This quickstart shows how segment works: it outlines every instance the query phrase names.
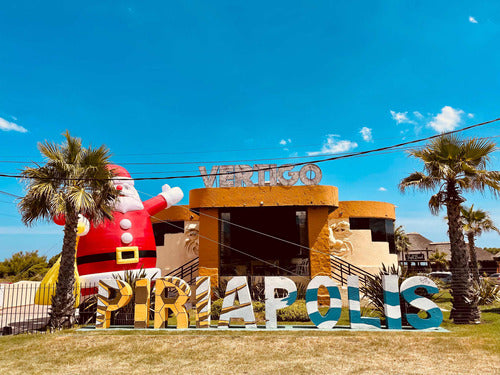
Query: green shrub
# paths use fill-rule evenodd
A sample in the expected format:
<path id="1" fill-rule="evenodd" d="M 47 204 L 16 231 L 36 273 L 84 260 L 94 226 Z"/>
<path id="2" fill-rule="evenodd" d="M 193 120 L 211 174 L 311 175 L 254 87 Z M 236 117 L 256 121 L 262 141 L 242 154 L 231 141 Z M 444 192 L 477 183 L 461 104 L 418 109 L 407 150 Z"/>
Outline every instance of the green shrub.
<path id="1" fill-rule="evenodd" d="M 15 253 L 9 258 L 0 263 L 0 278 L 4 278 L 12 282 L 16 282 L 22 280 L 29 280 L 40 281 L 49 269 L 46 256 L 40 256 L 37 249 L 36 251 L 24 252 L 23 251 Z"/>
<path id="2" fill-rule="evenodd" d="M 254 312 L 256 313 L 265 312 L 265 303 L 257 301 L 256 301 L 252 303 Z"/>
<path id="3" fill-rule="evenodd" d="M 221 312 L 223 300 L 223 298 L 220 298 L 212 302 L 210 311 L 211 319 L 218 320 Z"/>
<path id="4" fill-rule="evenodd" d="M 282 309 L 277 310 L 277 320 L 281 321 L 294 322 L 292 321 L 301 322 L 306 322 L 310 320 L 306 308 L 306 304 L 305 300 L 298 300 L 290 306 Z"/>
<path id="5" fill-rule="evenodd" d="M 500 301 L 500 287 L 495 284 L 494 282 L 484 278 L 482 278 L 479 283 L 474 282 L 473 286 L 478 305 L 488 305 L 492 304 L 496 301 Z"/>

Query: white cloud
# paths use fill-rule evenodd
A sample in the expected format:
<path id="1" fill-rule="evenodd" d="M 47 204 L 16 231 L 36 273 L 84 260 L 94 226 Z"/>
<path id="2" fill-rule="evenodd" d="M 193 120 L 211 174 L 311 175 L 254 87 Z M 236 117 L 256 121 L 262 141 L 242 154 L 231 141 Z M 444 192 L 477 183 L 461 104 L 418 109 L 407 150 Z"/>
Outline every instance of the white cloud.
<path id="1" fill-rule="evenodd" d="M 287 143 L 287 141 L 283 139 L 278 143 L 281 145 L 286 145 Z"/>
<path id="2" fill-rule="evenodd" d="M 467 116 L 469 118 L 473 118 L 474 116 L 474 114 L 472 113 L 468 113 Z"/>
<path id="3" fill-rule="evenodd" d="M 393 121 L 394 119 L 397 123 L 398 124 L 405 123 L 409 123 L 414 124 L 415 122 L 409 119 L 407 115 L 409 113 L 407 112 L 396 112 L 392 110 L 390 111 Z"/>
<path id="4" fill-rule="evenodd" d="M 359 133 L 362 135 L 363 140 L 367 142 L 371 142 L 373 141 L 372 134 L 372 129 L 367 127 L 363 127 L 360 131 Z"/>
<path id="5" fill-rule="evenodd" d="M 307 152 L 308 156 L 313 156 L 323 154 L 328 154 L 345 152 L 355 148 L 359 145 L 355 142 L 347 140 L 337 140 L 338 135 L 330 134 L 332 135 L 328 135 L 327 140 L 323 144 L 321 151 Z"/>
<path id="6" fill-rule="evenodd" d="M 280 145 L 284 146 L 291 143 L 292 142 L 290 138 L 286 139 L 281 139 L 279 143 Z"/>
<path id="7" fill-rule="evenodd" d="M 455 109 L 450 106 L 446 106 L 442 108 L 441 113 L 437 114 L 429 123 L 428 126 L 432 128 L 436 131 L 441 133 L 451 131 L 455 129 L 459 125 L 462 120 L 461 116 L 465 112 L 459 109 Z"/>
<path id="8" fill-rule="evenodd" d="M 469 22 L 472 23 L 477 24 L 478 22 L 473 16 L 469 16 Z"/>
<path id="9" fill-rule="evenodd" d="M 383 187 L 381 187 L 377 190 L 380 191 L 384 191 L 382 192 L 387 191 L 387 189 Z"/>
<path id="10" fill-rule="evenodd" d="M 424 116 L 418 111 L 414 111 L 413 113 L 415 117 L 419 118 L 417 119 L 422 119 Z"/>
<path id="11" fill-rule="evenodd" d="M 29 131 L 23 127 L 16 124 L 12 122 L 10 122 L 2 118 L 0 118 L 0 130 L 5 131 L 15 131 L 23 133 L 25 133 Z"/>

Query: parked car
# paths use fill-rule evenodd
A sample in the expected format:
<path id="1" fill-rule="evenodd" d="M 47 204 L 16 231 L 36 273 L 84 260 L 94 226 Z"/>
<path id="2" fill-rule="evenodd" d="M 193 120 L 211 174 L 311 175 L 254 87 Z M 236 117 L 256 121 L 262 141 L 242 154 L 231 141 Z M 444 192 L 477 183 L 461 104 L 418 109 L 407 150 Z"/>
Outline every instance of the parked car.
<path id="1" fill-rule="evenodd" d="M 489 280 L 496 283 L 496 284 L 500 285 L 500 273 L 496 273 L 488 276 L 488 280 Z"/>
<path id="2" fill-rule="evenodd" d="M 441 271 L 436 271 L 428 274 L 427 276 L 434 279 L 437 279 L 444 283 L 451 283 L 452 278 L 452 274 L 451 272 Z"/>

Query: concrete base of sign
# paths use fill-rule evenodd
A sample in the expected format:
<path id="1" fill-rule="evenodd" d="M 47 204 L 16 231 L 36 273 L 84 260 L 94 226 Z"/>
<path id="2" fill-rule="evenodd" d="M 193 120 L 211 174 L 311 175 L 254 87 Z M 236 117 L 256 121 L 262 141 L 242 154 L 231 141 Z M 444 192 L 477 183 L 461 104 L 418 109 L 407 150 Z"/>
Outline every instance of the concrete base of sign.
<path id="1" fill-rule="evenodd" d="M 106 330 L 121 331 L 119 330 L 143 332 L 144 331 L 157 333 L 163 331 L 169 331 L 167 332 L 178 331 L 182 332 L 191 331 L 195 331 L 206 332 L 210 331 L 217 332 L 227 332 L 233 330 L 243 330 L 246 332 L 258 332 L 281 331 L 290 331 L 313 330 L 321 332 L 332 332 L 332 333 L 340 331 L 361 332 L 435 332 L 448 333 L 450 331 L 441 327 L 435 328 L 418 330 L 411 327 L 404 327 L 401 329 L 393 329 L 389 330 L 384 327 L 382 329 L 372 328 L 366 328 L 354 329 L 347 326 L 338 326 L 328 329 L 320 329 L 313 325 L 278 325 L 277 328 L 270 329 L 265 327 L 265 325 L 258 325 L 256 329 L 249 329 L 242 325 L 234 325 L 229 328 L 221 329 L 214 325 L 207 328 L 201 328 L 191 327 L 184 329 L 178 329 L 173 325 L 161 329 L 153 330 L 150 328 L 144 328 L 138 329 L 131 326 L 112 326 Z M 95 325 L 78 328 L 77 331 L 96 331 Z"/>

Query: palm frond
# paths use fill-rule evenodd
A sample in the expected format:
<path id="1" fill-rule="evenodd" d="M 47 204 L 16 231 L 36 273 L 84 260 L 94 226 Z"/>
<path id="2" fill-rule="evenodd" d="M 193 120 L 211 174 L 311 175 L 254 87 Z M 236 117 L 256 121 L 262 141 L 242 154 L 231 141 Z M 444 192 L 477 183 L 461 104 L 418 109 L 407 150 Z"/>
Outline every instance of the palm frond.
<path id="1" fill-rule="evenodd" d="M 421 172 L 414 172 L 400 182 L 399 187 L 400 191 L 403 192 L 409 188 L 419 189 L 424 190 L 431 190 L 435 188 L 439 185 L 439 180 L 438 180 Z"/>

